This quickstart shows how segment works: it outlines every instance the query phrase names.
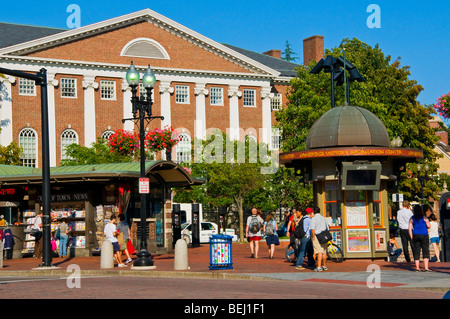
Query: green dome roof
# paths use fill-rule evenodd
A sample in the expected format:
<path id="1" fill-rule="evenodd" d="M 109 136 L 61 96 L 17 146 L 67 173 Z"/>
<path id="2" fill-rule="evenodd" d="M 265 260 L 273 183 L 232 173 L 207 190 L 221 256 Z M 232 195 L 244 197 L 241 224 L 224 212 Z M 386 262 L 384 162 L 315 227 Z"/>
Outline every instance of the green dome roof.
<path id="1" fill-rule="evenodd" d="M 360 146 L 369 146 L 390 147 L 390 140 L 386 128 L 379 118 L 369 111 L 363 108 L 355 106 L 343 106 L 333 108 L 325 113 L 315 122 L 310 131 L 306 143 L 306 149 L 339 147 Z"/>

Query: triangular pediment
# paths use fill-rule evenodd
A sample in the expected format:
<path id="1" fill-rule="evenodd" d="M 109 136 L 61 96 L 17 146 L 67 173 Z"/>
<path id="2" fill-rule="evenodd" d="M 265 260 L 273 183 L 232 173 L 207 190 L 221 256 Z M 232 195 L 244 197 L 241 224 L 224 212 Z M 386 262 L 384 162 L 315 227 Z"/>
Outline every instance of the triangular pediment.
<path id="1" fill-rule="evenodd" d="M 152 68 L 162 68 L 188 70 L 204 70 L 220 72 L 245 73 L 272 77 L 278 76 L 279 72 L 240 53 L 235 51 L 149 9 L 140 11 L 75 29 L 65 31 L 45 37 L 0 49 L 0 55 L 48 59 L 56 61 L 80 61 L 92 63 L 126 65 L 132 60 L 138 65 L 152 64 Z"/>

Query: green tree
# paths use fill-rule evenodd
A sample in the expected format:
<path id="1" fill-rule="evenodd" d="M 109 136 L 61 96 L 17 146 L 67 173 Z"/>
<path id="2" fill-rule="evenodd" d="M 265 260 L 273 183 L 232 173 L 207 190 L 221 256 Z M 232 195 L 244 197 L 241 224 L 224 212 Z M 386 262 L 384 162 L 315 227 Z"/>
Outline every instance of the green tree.
<path id="1" fill-rule="evenodd" d="M 8 146 L 4 146 L 0 145 L 0 164 L 15 165 L 22 165 L 21 157 L 22 155 L 22 149 L 17 143 L 13 141 Z"/>
<path id="2" fill-rule="evenodd" d="M 238 210 L 239 230 L 241 242 L 244 240 L 244 210 L 245 204 L 251 203 L 258 206 L 259 203 L 251 200 L 250 196 L 263 189 L 266 181 L 271 175 L 262 173 L 261 168 L 265 165 L 261 160 L 264 156 L 263 150 L 267 150 L 267 146 L 263 144 L 259 144 L 251 139 L 244 142 L 236 141 L 231 141 L 225 133 L 218 131 L 207 137 L 204 141 L 195 140 L 193 154 L 194 161 L 189 166 L 192 176 L 203 179 L 207 182 L 204 185 L 192 187 L 190 190 L 178 189 L 174 198 L 175 202 L 186 202 L 201 203 L 206 207 L 217 207 L 223 205 L 228 206 L 232 204 L 236 205 Z"/>
<path id="3" fill-rule="evenodd" d="M 398 136 L 403 140 L 403 147 L 417 148 L 423 150 L 424 156 L 423 162 L 429 162 L 431 169 L 428 174 L 436 173 L 435 161 L 438 155 L 433 149 L 438 138 L 428 124 L 434 111 L 433 106 L 423 106 L 417 100 L 418 96 L 424 88 L 414 80 L 410 79 L 410 71 L 408 66 L 401 66 L 400 57 L 391 63 L 391 56 L 385 56 L 378 45 L 373 47 L 357 39 L 343 39 L 339 46 L 330 50 L 326 50 L 325 54 L 340 57 L 345 47 L 346 59 L 356 66 L 359 72 L 366 78 L 366 82 L 354 82 L 350 84 L 350 90 L 351 104 L 366 108 L 380 118 L 385 125 L 391 139 Z M 331 108 L 330 92 L 331 88 L 329 73 L 309 74 L 310 69 L 318 62 L 313 60 L 308 67 L 300 66 L 297 77 L 291 80 L 291 88 L 288 95 L 288 104 L 277 113 L 277 119 L 282 130 L 283 146 L 283 151 L 304 150 L 307 136 L 311 127 L 318 118 Z M 416 182 L 402 180 L 401 188 L 410 199 L 419 195 Z M 345 97 L 344 86 L 335 86 L 336 105 L 343 105 Z M 425 188 L 435 189 L 431 184 Z M 410 169 L 415 170 L 414 165 L 409 165 Z"/>
<path id="4" fill-rule="evenodd" d="M 299 58 L 295 55 L 297 54 L 292 50 L 291 46 L 288 41 L 287 39 L 284 51 L 282 53 L 282 59 L 289 62 L 294 62 Z"/>

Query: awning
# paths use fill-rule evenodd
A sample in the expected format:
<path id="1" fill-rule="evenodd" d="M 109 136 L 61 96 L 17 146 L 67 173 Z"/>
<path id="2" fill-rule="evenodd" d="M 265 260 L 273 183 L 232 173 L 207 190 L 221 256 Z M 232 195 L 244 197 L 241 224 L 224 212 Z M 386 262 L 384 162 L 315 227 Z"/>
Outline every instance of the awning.
<path id="1" fill-rule="evenodd" d="M 113 179 L 138 179 L 140 176 L 140 162 L 132 162 L 130 163 L 94 164 L 90 165 L 62 166 L 50 168 L 50 182 L 53 183 L 97 181 L 107 181 Z M 171 161 L 150 161 L 146 163 L 146 174 L 153 182 L 157 181 L 162 183 L 169 187 L 186 187 L 203 184 L 205 182 L 191 177 L 188 171 L 179 165 Z M 7 165 L 0 165 L 0 185 L 37 184 L 42 184 L 42 169 L 19 166 Z"/>

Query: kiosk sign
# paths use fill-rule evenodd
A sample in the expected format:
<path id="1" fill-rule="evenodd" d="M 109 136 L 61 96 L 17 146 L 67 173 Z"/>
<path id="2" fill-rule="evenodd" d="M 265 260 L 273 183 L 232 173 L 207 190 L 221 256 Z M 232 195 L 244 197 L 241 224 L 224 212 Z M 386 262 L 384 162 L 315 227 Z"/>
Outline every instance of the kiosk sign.
<path id="1" fill-rule="evenodd" d="M 148 194 L 150 189 L 149 178 L 139 178 L 139 193 L 142 194 Z"/>

